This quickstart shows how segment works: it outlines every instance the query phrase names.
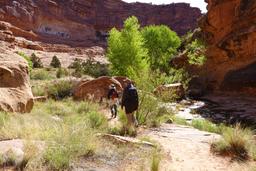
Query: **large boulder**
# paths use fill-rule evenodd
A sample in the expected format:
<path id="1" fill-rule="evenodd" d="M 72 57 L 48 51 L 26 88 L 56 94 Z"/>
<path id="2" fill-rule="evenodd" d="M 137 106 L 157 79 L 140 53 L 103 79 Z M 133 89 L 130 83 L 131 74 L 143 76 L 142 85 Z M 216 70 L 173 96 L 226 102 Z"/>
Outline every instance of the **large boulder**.
<path id="1" fill-rule="evenodd" d="M 30 112 L 33 107 L 34 102 L 33 101 L 33 97 L 30 84 L 29 82 L 28 65 L 26 61 L 21 57 L 6 50 L 2 48 L 0 48 L 0 102 L 0 111 L 13 112 L 17 112 L 21 113 Z"/>
<path id="2" fill-rule="evenodd" d="M 124 76 L 114 76 L 113 78 L 119 82 L 122 86 L 123 90 L 125 88 L 128 83 L 132 82 L 130 79 Z"/>
<path id="3" fill-rule="evenodd" d="M 104 76 L 90 81 L 82 82 L 82 83 L 77 85 L 74 89 L 74 91 L 73 95 L 75 100 L 81 100 L 88 99 L 97 101 L 101 101 L 105 98 L 107 98 L 107 95 L 109 90 L 109 86 L 113 83 L 116 87 L 118 92 L 122 92 L 123 89 L 121 83 L 116 80 L 113 78 L 106 76 Z"/>

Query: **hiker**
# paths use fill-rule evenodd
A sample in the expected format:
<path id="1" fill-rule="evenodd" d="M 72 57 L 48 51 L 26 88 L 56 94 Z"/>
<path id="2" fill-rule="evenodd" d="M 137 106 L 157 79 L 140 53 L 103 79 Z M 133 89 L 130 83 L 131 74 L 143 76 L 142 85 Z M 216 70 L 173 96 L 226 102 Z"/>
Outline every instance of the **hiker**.
<path id="1" fill-rule="evenodd" d="M 128 123 L 128 127 L 132 126 L 136 126 L 138 125 L 136 119 L 134 115 L 134 113 L 138 108 L 139 103 L 137 90 L 134 85 L 130 82 L 129 82 L 123 92 L 121 107 L 123 109 L 124 106 L 125 108 L 125 112 L 127 117 Z"/>
<path id="2" fill-rule="evenodd" d="M 111 84 L 109 90 L 107 98 L 108 98 L 110 105 L 111 114 L 111 118 L 116 118 L 117 114 L 117 110 L 118 102 L 119 101 L 118 98 L 119 97 L 118 93 L 114 84 Z"/>

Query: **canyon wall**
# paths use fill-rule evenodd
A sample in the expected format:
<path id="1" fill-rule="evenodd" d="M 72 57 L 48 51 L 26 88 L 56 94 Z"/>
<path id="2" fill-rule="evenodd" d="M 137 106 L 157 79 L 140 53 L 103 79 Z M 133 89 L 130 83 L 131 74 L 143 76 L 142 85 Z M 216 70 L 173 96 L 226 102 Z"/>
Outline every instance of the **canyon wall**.
<path id="1" fill-rule="evenodd" d="M 205 39 L 208 44 L 207 57 L 208 59 L 204 69 L 206 73 L 207 90 L 219 91 L 239 92 L 244 92 L 249 95 L 256 95 L 256 0 L 207 0 L 208 4 L 208 13 L 201 19 L 199 24 L 204 34 Z"/>
<path id="2" fill-rule="evenodd" d="M 130 16 L 134 15 L 138 17 L 141 24 L 143 26 L 151 24 L 166 24 L 181 35 L 195 28 L 197 24 L 197 20 L 201 15 L 199 8 L 193 8 L 184 3 L 165 5 L 155 5 L 140 3 L 126 3 L 120 0 L 15 0 L 0 0 L 0 21 L 4 21 L 12 25 L 11 30 L 16 37 L 20 36 L 33 41 L 38 40 L 53 43 L 65 43 L 74 46 L 84 45 L 89 46 L 96 45 L 105 40 L 107 32 L 113 27 L 121 28 L 125 19 Z"/>

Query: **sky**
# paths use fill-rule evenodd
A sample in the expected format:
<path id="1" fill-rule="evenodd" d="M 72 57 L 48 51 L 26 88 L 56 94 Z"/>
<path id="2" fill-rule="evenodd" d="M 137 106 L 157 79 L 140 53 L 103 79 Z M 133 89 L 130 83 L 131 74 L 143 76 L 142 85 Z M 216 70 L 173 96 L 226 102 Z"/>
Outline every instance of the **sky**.
<path id="1" fill-rule="evenodd" d="M 197 7 L 201 9 L 201 11 L 205 13 L 206 11 L 206 6 L 207 4 L 203 1 L 205 0 L 124 0 L 122 1 L 129 2 L 142 2 L 146 3 L 161 4 L 179 3 L 180 2 L 190 3 L 192 7 Z"/>

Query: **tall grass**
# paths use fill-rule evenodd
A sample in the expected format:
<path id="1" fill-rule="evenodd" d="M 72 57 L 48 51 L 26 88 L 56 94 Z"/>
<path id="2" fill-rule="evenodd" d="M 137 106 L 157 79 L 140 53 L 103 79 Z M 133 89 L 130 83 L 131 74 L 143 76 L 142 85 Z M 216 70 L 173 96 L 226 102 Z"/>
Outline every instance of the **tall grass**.
<path id="1" fill-rule="evenodd" d="M 78 157 L 92 155 L 97 145 L 97 141 L 95 136 L 97 132 L 102 132 L 108 129 L 106 119 L 102 114 L 98 113 L 99 109 L 99 106 L 90 102 L 84 102 L 78 103 L 66 98 L 64 101 L 58 101 L 50 100 L 44 103 L 36 103 L 34 108 L 30 114 L 23 115 L 17 114 L 10 114 L 0 113 L 0 139 L 23 139 L 37 141 L 45 143 L 45 151 L 41 157 L 36 156 L 35 158 L 28 157 L 27 163 L 25 167 L 30 168 L 30 170 L 37 170 L 39 166 L 48 168 L 48 170 L 64 170 L 70 168 L 70 163 Z"/>
<path id="2" fill-rule="evenodd" d="M 230 156 L 234 159 L 241 160 L 246 160 L 250 158 L 251 158 L 255 159 L 255 155 L 256 143 L 254 138 L 253 137 L 253 133 L 250 129 L 246 128 L 242 128 L 239 124 L 232 129 L 233 128 L 228 128 L 223 131 L 223 139 L 213 143 L 211 147 L 212 151 L 218 154 L 223 155 Z"/>
<path id="3" fill-rule="evenodd" d="M 151 166 L 150 170 L 153 171 L 159 171 L 160 167 L 161 156 L 160 155 L 159 151 L 155 150 L 154 152 L 153 150 L 151 162 Z"/>

